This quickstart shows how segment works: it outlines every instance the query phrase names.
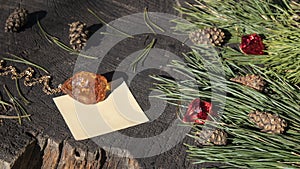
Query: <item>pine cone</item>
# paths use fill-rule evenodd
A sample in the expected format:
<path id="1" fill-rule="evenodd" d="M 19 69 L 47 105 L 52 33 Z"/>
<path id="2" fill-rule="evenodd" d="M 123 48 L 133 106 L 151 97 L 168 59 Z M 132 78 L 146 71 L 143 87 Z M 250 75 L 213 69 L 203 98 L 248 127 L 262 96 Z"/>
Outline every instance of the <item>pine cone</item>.
<path id="1" fill-rule="evenodd" d="M 69 31 L 70 44 L 74 50 L 78 50 L 76 51 L 82 50 L 86 43 L 88 39 L 88 32 L 86 26 L 86 24 L 79 21 L 78 21 L 70 24 L 68 25 L 70 26 Z"/>
<path id="2" fill-rule="evenodd" d="M 252 75 L 248 75 L 244 76 L 239 76 L 235 78 L 231 78 L 230 80 L 235 82 L 240 83 L 246 86 L 250 87 L 259 91 L 263 91 L 264 87 L 266 84 L 266 83 L 260 76 Z"/>
<path id="3" fill-rule="evenodd" d="M 223 42 L 225 37 L 225 33 L 222 30 L 215 27 L 213 28 L 200 29 L 190 33 L 189 36 L 190 40 L 195 44 L 197 45 L 200 44 L 210 44 L 216 46 L 221 46 Z"/>
<path id="4" fill-rule="evenodd" d="M 284 119 L 282 119 L 276 115 L 270 113 L 255 111 L 256 112 L 252 112 L 248 115 L 251 121 L 255 123 L 261 130 L 263 132 L 271 133 L 276 134 L 282 133 L 284 132 L 286 127 L 287 127 L 287 124 Z"/>
<path id="5" fill-rule="evenodd" d="M 220 129 L 212 130 L 208 130 L 210 129 L 202 131 L 201 132 L 197 132 L 196 135 L 198 138 L 196 140 L 197 143 L 201 145 L 226 145 L 227 143 L 227 138 L 228 136 L 226 132 Z"/>
<path id="6" fill-rule="evenodd" d="M 28 17 L 28 11 L 22 8 L 16 8 L 9 16 L 6 21 L 5 26 L 5 32 L 17 32 L 27 23 Z"/>

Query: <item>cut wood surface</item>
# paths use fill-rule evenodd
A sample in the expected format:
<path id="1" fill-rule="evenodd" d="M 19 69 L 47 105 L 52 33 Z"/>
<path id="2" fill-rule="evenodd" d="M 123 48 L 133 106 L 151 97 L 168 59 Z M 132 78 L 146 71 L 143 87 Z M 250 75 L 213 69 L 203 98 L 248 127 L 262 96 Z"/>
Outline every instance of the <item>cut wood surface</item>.
<path id="1" fill-rule="evenodd" d="M 119 157 L 115 152 L 100 147 L 91 140 L 75 141 L 52 99 L 55 96 L 49 96 L 43 93 L 41 86 L 25 87 L 21 81 L 20 85 L 22 92 L 32 103 L 24 107 L 31 116 L 32 121 L 24 120 L 21 126 L 17 120 L 3 119 L 3 124 L 0 123 L 0 168 L 7 169 L 11 168 L 20 169 L 36 169 L 40 168 L 47 169 L 57 168 L 61 169 L 84 168 L 98 169 L 125 168 L 168 168 L 175 169 L 201 168 L 202 166 L 192 164 L 187 159 L 186 147 L 182 143 L 189 143 L 193 144 L 193 140 L 187 137 L 180 143 L 170 150 L 159 155 L 146 158 Z M 163 12 L 178 15 L 173 7 L 179 3 L 184 5 L 184 1 L 164 0 L 51 0 L 23 0 L 20 5 L 30 12 L 30 19 L 25 29 L 17 33 L 4 33 L 4 26 L 7 16 L 19 5 L 20 0 L 0 0 L 0 44 L 0 57 L 7 57 L 8 52 L 22 57 L 46 68 L 52 76 L 51 86 L 56 86 L 72 76 L 77 57 L 69 54 L 58 47 L 49 43 L 42 35 L 36 23 L 37 17 L 49 34 L 60 38 L 64 43 L 68 45 L 68 23 L 79 20 L 86 23 L 89 27 L 95 29 L 100 27 L 99 21 L 87 11 L 87 8 L 93 9 L 104 21 L 109 22 L 120 17 L 138 12 L 143 12 L 145 7 L 151 12 Z M 140 35 L 132 40 L 124 40 L 110 51 L 99 68 L 99 73 L 103 74 L 113 72 L 118 63 L 115 58 L 122 58 L 143 48 L 153 40 L 146 35 Z M 165 131 L 176 117 L 174 106 L 168 106 L 159 118 L 151 122 L 120 131 L 124 134 L 133 137 L 151 137 Z M 156 70 L 150 70 L 138 75 L 130 84 L 130 89 L 144 111 L 151 106 L 148 99 L 153 83 L 149 75 L 161 73 Z M 178 55 L 187 50 L 182 48 L 182 44 L 172 39 L 165 37 L 156 44 Z M 7 77 L 0 77 L 0 94 L 6 96 L 1 85 L 6 84 L 13 95 L 18 96 L 14 81 Z M 23 70 L 28 66 L 9 62 L 5 62 L 9 65 L 15 65 L 19 70 Z M 120 155 L 130 153 L 124 150 L 119 150 Z M 6 115 L 16 115 L 13 110 Z M 161 147 L 153 147 L 158 149 Z"/>

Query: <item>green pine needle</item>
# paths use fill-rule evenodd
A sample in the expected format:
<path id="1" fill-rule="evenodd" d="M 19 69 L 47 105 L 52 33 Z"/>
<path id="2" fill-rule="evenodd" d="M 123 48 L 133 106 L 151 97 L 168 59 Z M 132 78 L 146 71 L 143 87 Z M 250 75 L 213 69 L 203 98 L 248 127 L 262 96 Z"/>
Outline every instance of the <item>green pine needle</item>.
<path id="1" fill-rule="evenodd" d="M 66 45 L 62 42 L 56 37 L 53 36 L 46 32 L 42 26 L 41 25 L 39 21 L 37 21 L 37 24 L 42 34 L 47 40 L 50 44 L 55 44 L 59 47 L 65 51 L 66 51 L 71 54 L 74 55 L 80 56 L 88 59 L 97 59 L 97 57 L 91 56 L 86 55 L 79 52 L 73 49 Z"/>
<path id="2" fill-rule="evenodd" d="M 5 58 L 3 58 L 4 60 L 11 61 L 13 62 L 26 64 L 37 68 L 38 69 L 39 69 L 43 71 L 47 74 L 49 74 L 49 72 L 44 68 L 40 66 L 25 59 L 17 56 L 13 54 L 8 53 L 9 55 L 17 59 Z"/>
<path id="3" fill-rule="evenodd" d="M 0 103 L 4 109 L 6 105 L 7 106 L 11 106 L 12 105 L 6 102 L 1 100 L 1 96 L 0 98 Z"/>
<path id="4" fill-rule="evenodd" d="M 195 29 L 210 27 L 216 27 L 224 29 L 230 32 L 231 35 L 229 43 L 240 43 L 242 35 L 255 33 L 260 34 L 265 36 L 264 43 L 267 48 L 267 55 L 260 56 L 246 55 L 238 51 L 234 52 L 236 55 L 225 55 L 226 58 L 237 62 L 236 63 L 245 65 L 249 63 L 255 64 L 257 63 L 265 65 L 267 69 L 274 71 L 294 84 L 300 84 L 300 51 L 298 50 L 300 47 L 300 30 L 299 32 L 300 23 L 293 19 L 297 15 L 299 18 L 300 5 L 294 1 L 290 4 L 288 0 L 277 1 L 273 0 L 253 0 L 236 2 L 231 0 L 217 0 L 213 1 L 209 0 L 195 0 L 194 4 L 187 3 L 188 7 L 178 7 L 177 10 L 186 16 L 186 19 L 190 21 L 192 24 L 183 23 L 179 21 L 175 21 L 177 25 L 174 30 L 185 32 L 189 32 Z M 230 52 L 225 47 L 223 52 Z"/>
<path id="5" fill-rule="evenodd" d="M 4 115 L 0 115 L 0 119 L 15 119 L 26 118 L 30 117 L 30 115 L 18 116 L 10 116 Z"/>
<path id="6" fill-rule="evenodd" d="M 162 32 L 165 32 L 165 30 L 156 24 L 152 22 L 148 14 L 148 10 L 146 7 L 144 10 L 144 21 L 147 27 L 151 30 L 153 34 L 157 34 L 156 33 L 152 26 L 153 26 L 157 29 Z"/>
<path id="7" fill-rule="evenodd" d="M 152 39 L 152 40 L 146 47 L 141 54 L 138 55 L 137 59 L 133 61 L 134 62 L 129 65 L 131 66 L 133 71 L 135 72 L 138 64 L 141 60 L 142 62 L 142 66 L 144 63 L 144 62 L 146 59 L 149 53 L 154 46 L 156 42 L 156 39 Z"/>
<path id="8" fill-rule="evenodd" d="M 24 117 L 28 119 L 30 121 L 31 121 L 30 116 L 31 115 L 28 115 L 26 110 L 23 107 L 14 97 L 11 93 L 6 86 L 7 85 L 3 85 L 3 87 L 6 93 L 9 98 L 11 103 L 17 114 L 19 124 L 22 124 L 22 118 L 24 118 Z"/>
<path id="9" fill-rule="evenodd" d="M 162 77 L 154 77 L 157 82 L 156 89 L 162 94 L 157 97 L 166 100 L 172 105 L 183 106 L 177 103 L 190 103 L 193 99 L 198 98 L 210 100 L 225 105 L 223 112 L 220 116 L 220 122 L 216 121 L 207 121 L 205 126 L 210 125 L 225 130 L 230 136 L 228 146 L 205 146 L 201 148 L 190 145 L 188 145 L 189 158 L 197 164 L 206 163 L 218 163 L 223 165 L 219 168 L 283 168 L 285 167 L 294 168 L 300 159 L 300 146 L 299 148 L 300 140 L 300 112 L 299 99 L 300 101 L 299 89 L 294 85 L 290 84 L 279 76 L 275 72 L 266 70 L 257 66 L 249 64 L 245 67 L 236 65 L 232 62 L 223 61 L 221 67 L 206 59 L 204 59 L 198 52 L 194 51 L 186 56 L 185 63 L 178 61 L 173 61 L 169 67 L 173 70 L 185 76 L 185 81 L 175 81 Z M 288 122 L 288 129 L 286 133 L 274 135 L 260 132 L 256 125 L 251 122 L 248 117 L 248 113 L 255 110 L 270 112 L 277 114 Z M 251 88 L 223 79 L 220 73 L 223 69 L 226 79 L 247 74 L 255 74 L 261 76 L 268 84 L 266 88 L 267 93 L 261 93 Z M 210 89 L 215 90 L 213 95 Z M 210 60 L 215 60 L 211 57 Z"/>
<path id="10" fill-rule="evenodd" d="M 18 79 L 15 79 L 15 83 L 18 94 L 21 98 L 25 105 L 31 104 L 29 103 L 31 102 L 27 99 L 25 97 L 22 93 L 20 89 L 19 85 L 18 81 L 19 83 Z"/>
<path id="11" fill-rule="evenodd" d="M 130 35 L 115 28 L 107 23 L 102 19 L 92 10 L 88 8 L 87 11 L 88 9 L 88 13 L 89 12 L 94 16 L 104 25 L 105 25 L 110 28 L 119 33 L 119 34 L 128 38 L 134 38 L 134 37 Z"/>

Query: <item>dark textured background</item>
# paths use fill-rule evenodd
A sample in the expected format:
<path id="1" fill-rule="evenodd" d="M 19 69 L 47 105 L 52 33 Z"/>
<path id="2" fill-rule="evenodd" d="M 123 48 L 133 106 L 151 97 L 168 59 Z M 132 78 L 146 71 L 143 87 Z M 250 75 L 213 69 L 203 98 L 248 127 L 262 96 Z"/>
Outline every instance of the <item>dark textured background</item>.
<path id="1" fill-rule="evenodd" d="M 163 12 L 178 15 L 173 7 L 177 3 L 173 0 L 98 0 L 49 0 L 45 1 L 39 0 L 26 0 L 21 3 L 30 13 L 30 20 L 25 29 L 18 33 L 5 33 L 4 28 L 5 20 L 15 7 L 19 6 L 19 1 L 13 0 L 0 0 L 0 52 L 1 56 L 7 56 L 7 52 L 23 57 L 46 68 L 53 75 L 52 85 L 55 86 L 63 82 L 73 74 L 73 69 L 77 57 L 69 54 L 56 46 L 49 44 L 41 34 L 36 23 L 36 18 L 40 19 L 43 26 L 50 34 L 60 38 L 64 42 L 68 45 L 68 23 L 79 20 L 85 22 L 91 28 L 99 28 L 99 21 L 87 11 L 87 7 L 93 10 L 102 18 L 107 22 L 111 21 L 120 17 L 138 12 L 142 12 L 146 6 L 152 12 Z M 21 126 L 14 120 L 3 120 L 3 124 L 0 128 L 0 166 L 4 164 L 9 165 L 14 168 L 46 168 L 45 159 L 50 158 L 45 156 L 47 153 L 53 156 L 58 155 L 54 160 L 53 168 L 68 168 L 62 164 L 66 147 L 71 147 L 70 156 L 83 156 L 79 153 L 83 153 L 88 161 L 87 154 L 97 152 L 94 160 L 99 160 L 101 168 L 124 168 L 121 163 L 122 159 L 116 162 L 110 153 L 102 150 L 90 140 L 79 141 L 75 141 L 72 136 L 62 117 L 51 99 L 55 96 L 48 96 L 41 91 L 41 85 L 30 88 L 20 84 L 22 91 L 32 103 L 25 108 L 32 116 L 32 122 L 24 120 Z M 201 166 L 193 165 L 186 159 L 186 149 L 183 145 L 183 142 L 187 143 L 194 142 L 187 137 L 181 144 L 179 144 L 171 150 L 160 155 L 149 158 L 137 159 L 138 165 L 143 168 L 201 168 Z M 117 63 L 114 58 L 123 57 L 133 52 L 144 48 L 150 42 L 152 38 L 147 38 L 148 35 L 141 35 L 132 40 L 126 40 L 120 43 L 107 54 L 105 61 L 99 69 L 99 73 L 106 73 L 114 71 Z M 173 106 L 168 106 L 163 114 L 156 121 L 120 131 L 127 135 L 139 137 L 147 137 L 159 134 L 166 129 L 175 117 L 175 110 Z M 149 109 L 150 104 L 147 98 L 150 90 L 144 90 L 151 87 L 153 82 L 147 75 L 161 73 L 156 70 L 150 70 L 138 75 L 130 84 L 133 93 L 141 107 L 145 110 Z M 178 55 L 185 51 L 180 43 L 172 39 L 164 37 L 160 39 L 157 45 Z M 16 90 L 13 81 L 8 77 L 0 77 L 0 90 L 2 95 L 5 95 L 1 85 L 6 84 L 13 94 L 17 96 Z M 17 66 L 21 70 L 26 69 L 25 65 L 7 62 L 8 65 L 12 64 Z M 76 165 L 80 165 L 87 169 L 87 164 L 80 164 L 75 160 Z M 12 115 L 16 112 L 9 112 Z M 53 152 L 48 150 L 53 148 Z M 182 0 L 179 2 L 183 4 Z"/>

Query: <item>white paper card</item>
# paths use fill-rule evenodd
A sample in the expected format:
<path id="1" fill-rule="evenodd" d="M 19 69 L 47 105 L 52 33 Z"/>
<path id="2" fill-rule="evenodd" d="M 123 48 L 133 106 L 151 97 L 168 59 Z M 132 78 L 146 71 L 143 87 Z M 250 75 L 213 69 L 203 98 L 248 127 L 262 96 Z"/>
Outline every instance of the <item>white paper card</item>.
<path id="1" fill-rule="evenodd" d="M 112 92 L 105 100 L 96 104 L 90 105 L 83 104 L 77 101 L 68 95 L 64 95 L 53 99 L 69 128 L 72 134 L 76 140 L 81 140 L 101 135 L 140 124 L 144 123 L 149 121 L 149 120 L 140 107 L 133 96 L 125 82 L 124 81 L 121 85 L 114 90 Z"/>

